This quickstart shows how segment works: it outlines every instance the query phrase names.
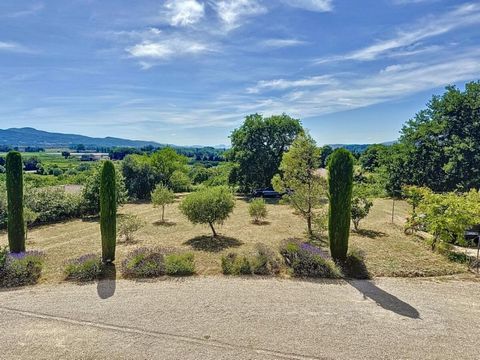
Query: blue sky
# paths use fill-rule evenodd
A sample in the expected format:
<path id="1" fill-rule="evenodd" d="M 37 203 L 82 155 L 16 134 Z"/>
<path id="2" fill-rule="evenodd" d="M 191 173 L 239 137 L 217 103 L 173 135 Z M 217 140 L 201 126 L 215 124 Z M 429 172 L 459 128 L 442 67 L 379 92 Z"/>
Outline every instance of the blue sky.
<path id="1" fill-rule="evenodd" d="M 42 130 L 151 140 L 182 145 L 197 144 L 205 145 L 228 144 L 231 130 L 240 125 L 245 115 L 256 112 L 266 115 L 285 113 L 301 119 L 318 143 L 372 143 L 396 139 L 403 123 L 420 110 L 433 94 L 440 94 L 447 83 L 463 87 L 465 81 L 480 80 L 480 1 L 418 0 L 175 0 L 162 1 L 100 0 L 2 0 L 0 4 L 0 128 L 31 126 Z"/>

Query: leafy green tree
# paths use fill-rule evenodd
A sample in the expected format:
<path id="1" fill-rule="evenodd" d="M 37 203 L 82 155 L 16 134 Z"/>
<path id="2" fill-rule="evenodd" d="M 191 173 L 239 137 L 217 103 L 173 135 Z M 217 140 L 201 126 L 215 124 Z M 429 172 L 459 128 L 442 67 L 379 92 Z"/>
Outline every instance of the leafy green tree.
<path id="1" fill-rule="evenodd" d="M 161 221 L 164 222 L 164 220 L 165 206 L 174 203 L 175 197 L 175 196 L 174 192 L 169 189 L 165 186 L 161 184 L 157 185 L 151 196 L 154 207 L 161 207 L 162 209 L 162 214 Z"/>
<path id="2" fill-rule="evenodd" d="M 242 191 L 249 191 L 256 188 L 269 187 L 273 176 L 277 173 L 283 154 L 293 142 L 296 136 L 303 131 L 300 121 L 285 114 L 273 116 L 264 119 L 259 113 L 247 116 L 242 126 L 232 132 L 231 139 L 232 147 L 227 154 L 228 159 L 238 164 L 231 176 L 231 180 L 238 184 Z"/>
<path id="3" fill-rule="evenodd" d="M 154 153 L 151 157 L 151 164 L 157 177 L 164 185 L 171 186 L 171 178 L 173 174 L 177 171 L 187 173 L 188 171 L 187 165 L 188 161 L 187 157 L 179 154 L 171 147 L 167 147 Z"/>
<path id="4" fill-rule="evenodd" d="M 84 212 L 88 214 L 95 215 L 99 214 L 100 210 L 100 190 L 103 167 L 99 166 L 101 167 L 96 167 L 92 174 L 87 178 L 82 190 L 83 200 L 83 206 Z M 124 179 L 120 171 L 115 171 L 115 180 L 116 194 L 117 204 L 121 205 L 125 203 L 127 199 L 127 192 L 125 188 L 125 184 Z"/>
<path id="5" fill-rule="evenodd" d="M 364 196 L 356 196 L 352 198 L 351 212 L 351 216 L 355 231 L 359 231 L 359 225 L 360 221 L 367 217 L 373 204 L 371 200 Z"/>
<path id="6" fill-rule="evenodd" d="M 409 185 L 426 186 L 437 192 L 458 190 L 465 191 L 474 188 L 480 188 L 480 170 L 478 166 L 480 159 L 480 112 L 478 112 L 480 95 L 480 81 L 466 84 L 464 92 L 453 86 L 447 87 L 445 93 L 441 96 L 433 96 L 426 109 L 421 111 L 403 127 L 401 136 L 398 145 L 391 149 L 387 165 L 390 173 L 389 192 L 395 191 L 400 192 L 402 185 Z"/>
<path id="7" fill-rule="evenodd" d="M 190 191 L 191 187 L 191 181 L 187 174 L 183 171 L 177 170 L 175 170 L 170 177 L 169 181 L 169 185 L 171 189 L 175 192 L 185 192 Z"/>
<path id="8" fill-rule="evenodd" d="M 422 220 L 429 232 L 433 235 L 432 245 L 432 250 L 434 250 L 438 242 L 445 242 L 450 243 L 455 242 L 464 245 L 464 234 L 465 230 L 480 222 L 480 193 L 476 190 L 469 191 L 471 192 L 460 194 L 452 192 L 440 194 L 426 191 L 422 200 L 419 205 L 418 210 L 423 216 Z"/>
<path id="9" fill-rule="evenodd" d="M 6 167 L 7 171 L 6 176 L 6 181 L 8 205 L 8 238 L 10 251 L 14 253 L 25 252 L 25 238 L 24 215 L 23 180 L 23 167 L 21 154 L 15 151 L 11 151 L 7 154 L 6 163 Z"/>
<path id="10" fill-rule="evenodd" d="M 194 224 L 208 224 L 212 231 L 213 237 L 216 237 L 217 235 L 214 225 L 223 223 L 229 216 L 235 205 L 235 200 L 233 195 L 229 188 L 224 186 L 219 186 L 217 187 L 207 187 L 186 196 L 180 204 L 180 211 Z"/>
<path id="11" fill-rule="evenodd" d="M 388 147 L 382 144 L 374 144 L 368 146 L 364 152 L 360 155 L 359 159 L 360 165 L 361 163 L 362 168 L 368 171 L 375 171 L 379 167 L 383 165 L 385 161 L 385 157 L 388 151 Z"/>
<path id="12" fill-rule="evenodd" d="M 250 201 L 248 209 L 249 213 L 249 215 L 253 218 L 253 222 L 257 224 L 262 220 L 266 218 L 268 213 L 264 199 L 258 198 Z"/>
<path id="13" fill-rule="evenodd" d="M 313 236 L 312 223 L 314 216 L 314 210 L 319 207 L 322 203 L 326 203 L 326 180 L 322 177 L 318 171 L 320 164 L 320 152 L 311 136 L 304 133 L 298 136 L 293 143 L 290 148 L 283 156 L 280 166 L 281 175 L 276 175 L 272 182 L 275 190 L 281 192 L 285 192 L 284 200 L 287 202 L 304 217 L 307 223 L 307 231 L 309 236 Z"/>
<path id="14" fill-rule="evenodd" d="M 41 163 L 40 159 L 36 156 L 31 156 L 23 160 L 24 166 L 24 170 L 27 171 L 37 171 L 41 164 Z"/>
<path id="15" fill-rule="evenodd" d="M 146 223 L 140 219 L 137 215 L 131 214 L 125 214 L 120 216 L 118 220 L 117 227 L 117 234 L 119 238 L 124 238 L 126 242 L 131 242 L 134 238 L 134 234 L 140 230 Z"/>
<path id="16" fill-rule="evenodd" d="M 148 199 L 156 184 L 160 181 L 151 164 L 150 158 L 146 155 L 141 155 L 136 154 L 132 155 L 127 155 L 122 162 L 122 171 L 125 182 L 125 186 L 129 196 L 133 199 L 143 200 Z"/>
<path id="17" fill-rule="evenodd" d="M 333 149 L 331 146 L 327 145 L 326 145 L 320 148 L 320 165 L 322 168 L 326 168 L 327 166 L 327 161 L 329 156 L 333 153 Z"/>
<path id="18" fill-rule="evenodd" d="M 353 157 L 349 151 L 344 149 L 336 149 L 330 157 L 328 166 L 329 174 L 328 180 L 330 207 L 329 208 L 329 235 L 331 255 L 336 261 L 345 261 L 347 256 L 351 217 L 351 206 L 353 182 L 353 165 L 354 161 Z"/>
<path id="19" fill-rule="evenodd" d="M 116 235 L 117 194 L 116 196 L 116 177 L 114 164 L 109 160 L 104 162 L 101 173 L 100 194 L 100 221 L 102 244 L 102 261 L 105 263 L 112 263 L 115 259 Z"/>

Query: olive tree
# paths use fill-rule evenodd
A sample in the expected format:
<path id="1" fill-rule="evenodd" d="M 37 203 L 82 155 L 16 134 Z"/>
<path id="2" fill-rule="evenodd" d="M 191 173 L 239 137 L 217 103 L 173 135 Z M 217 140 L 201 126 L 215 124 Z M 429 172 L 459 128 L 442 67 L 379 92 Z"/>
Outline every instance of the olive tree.
<path id="1" fill-rule="evenodd" d="M 289 150 L 284 154 L 279 168 L 283 175 L 276 175 L 272 181 L 275 191 L 286 193 L 284 200 L 292 206 L 296 211 L 300 213 L 307 223 L 307 231 L 309 236 L 313 235 L 312 225 L 314 218 L 314 210 L 327 201 L 326 190 L 326 181 L 321 175 L 318 170 L 320 166 L 320 152 L 311 136 L 307 134 L 300 134 L 295 140 Z"/>
<path id="2" fill-rule="evenodd" d="M 165 186 L 161 184 L 158 184 L 155 189 L 152 193 L 151 196 L 154 207 L 161 207 L 162 209 L 162 216 L 161 221 L 164 222 L 164 220 L 165 206 L 173 203 L 175 199 L 175 195 L 173 191 L 169 189 Z"/>
<path id="3" fill-rule="evenodd" d="M 208 224 L 212 231 L 213 237 L 217 237 L 217 233 L 214 227 L 215 224 L 220 224 L 228 218 L 235 205 L 235 199 L 230 189 L 225 186 L 220 186 L 216 187 L 207 187 L 191 194 L 187 195 L 180 204 L 180 211 L 194 224 Z"/>
<path id="4" fill-rule="evenodd" d="M 249 204 L 248 210 L 250 215 L 253 219 L 253 222 L 257 224 L 262 220 L 266 218 L 267 216 L 267 210 L 266 205 L 264 200 L 260 198 L 256 199 L 253 199 Z"/>

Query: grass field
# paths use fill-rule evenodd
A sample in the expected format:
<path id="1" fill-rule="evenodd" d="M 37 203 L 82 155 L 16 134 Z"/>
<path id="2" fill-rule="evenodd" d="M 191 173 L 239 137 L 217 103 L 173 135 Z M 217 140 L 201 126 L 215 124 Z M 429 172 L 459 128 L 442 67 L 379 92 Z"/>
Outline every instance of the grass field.
<path id="1" fill-rule="evenodd" d="M 222 255 L 232 251 L 248 252 L 253 249 L 256 243 L 264 243 L 276 250 L 283 239 L 291 237 L 304 237 L 305 224 L 303 220 L 294 214 L 291 208 L 285 205 L 269 204 L 268 222 L 262 225 L 253 225 L 248 215 L 247 202 L 241 199 L 237 199 L 236 207 L 230 219 L 217 229 L 223 237 L 218 240 L 212 240 L 208 237 L 210 230 L 205 226 L 191 224 L 179 213 L 178 201 L 166 209 L 167 223 L 162 225 L 159 221 L 161 215 L 159 209 L 154 209 L 151 204 L 129 204 L 121 208 L 119 213 L 137 214 L 146 222 L 146 226 L 137 233 L 134 242 L 128 244 L 122 243 L 117 244 L 117 270 L 126 253 L 137 247 L 146 246 L 174 247 L 195 253 L 197 273 L 201 275 L 213 275 L 221 273 L 220 259 Z M 391 200 L 377 199 L 374 203 L 371 213 L 361 224 L 361 231 L 357 233 L 352 232 L 350 246 L 358 248 L 365 252 L 367 269 L 375 276 L 437 276 L 467 272 L 467 266 L 451 262 L 441 255 L 432 253 L 420 238 L 404 235 L 402 224 L 407 213 L 407 203 L 397 201 L 395 223 L 391 223 Z M 95 221 L 74 220 L 68 222 L 39 227 L 29 232 L 28 248 L 43 250 L 47 256 L 41 282 L 57 282 L 63 279 L 63 265 L 65 260 L 88 253 L 101 253 L 99 224 Z M 7 244 L 6 234 L 1 234 L 0 244 Z"/>

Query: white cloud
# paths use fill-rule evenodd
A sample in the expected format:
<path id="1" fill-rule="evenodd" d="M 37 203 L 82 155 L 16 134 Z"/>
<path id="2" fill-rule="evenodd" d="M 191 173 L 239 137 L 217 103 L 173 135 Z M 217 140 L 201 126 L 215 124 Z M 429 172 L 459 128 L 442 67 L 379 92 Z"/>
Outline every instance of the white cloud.
<path id="1" fill-rule="evenodd" d="M 180 56 L 188 54 L 197 54 L 211 50 L 205 44 L 181 38 L 171 38 L 155 42 L 146 41 L 125 49 L 131 56 L 139 58 L 155 59 L 159 60 L 166 59 L 176 56 Z"/>
<path id="2" fill-rule="evenodd" d="M 263 6 L 256 0 L 222 0 L 211 3 L 222 22 L 226 25 L 227 30 L 231 30 L 236 28 L 240 26 L 246 17 L 256 16 L 267 12 L 267 9 Z"/>
<path id="3" fill-rule="evenodd" d="M 302 79 L 294 80 L 279 79 L 269 80 L 264 80 L 260 81 L 253 87 L 247 89 L 247 93 L 254 94 L 262 92 L 260 91 L 277 90 L 283 90 L 291 88 L 307 87 L 311 87 L 325 85 L 332 85 L 337 82 L 329 75 L 324 75 L 322 76 L 314 76 Z"/>
<path id="4" fill-rule="evenodd" d="M 169 17 L 169 21 L 172 26 L 187 26 L 192 25 L 200 21 L 204 16 L 205 12 L 204 8 L 204 4 L 199 2 L 195 0 L 168 0 L 165 5 Z"/>
<path id="5" fill-rule="evenodd" d="M 346 60 L 369 61 L 374 60 L 382 56 L 391 55 L 398 50 L 402 51 L 407 47 L 412 46 L 422 40 L 447 33 L 458 28 L 480 23 L 480 4 L 475 4 L 464 4 L 451 11 L 435 17 L 428 17 L 418 24 L 414 26 L 410 26 L 409 29 L 397 32 L 396 36 L 390 39 L 376 42 L 374 44 L 347 54 L 328 57 L 320 59 L 316 63 L 321 63 Z"/>
<path id="6" fill-rule="evenodd" d="M 333 0 L 282 0 L 282 2 L 290 6 L 303 9 L 310 11 L 321 12 L 328 12 L 333 10 Z"/>
<path id="7" fill-rule="evenodd" d="M 262 41 L 260 44 L 265 47 L 278 48 L 289 47 L 303 45 L 307 43 L 307 42 L 301 40 L 295 39 L 269 39 Z"/>
<path id="8" fill-rule="evenodd" d="M 13 18 L 18 18 L 37 14 L 39 12 L 44 9 L 45 5 L 42 3 L 38 3 L 34 4 L 28 8 L 7 14 L 6 17 Z"/>
<path id="9" fill-rule="evenodd" d="M 14 42 L 4 42 L 0 41 L 0 52 L 9 52 L 26 53 L 31 51 L 22 45 Z"/>

